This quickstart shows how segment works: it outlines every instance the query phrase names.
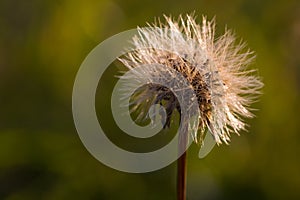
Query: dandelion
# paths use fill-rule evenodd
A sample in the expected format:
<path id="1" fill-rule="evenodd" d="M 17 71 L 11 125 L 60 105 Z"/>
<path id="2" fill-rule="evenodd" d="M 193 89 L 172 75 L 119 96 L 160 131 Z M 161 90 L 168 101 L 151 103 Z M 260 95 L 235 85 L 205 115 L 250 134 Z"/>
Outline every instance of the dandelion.
<path id="1" fill-rule="evenodd" d="M 140 111 L 139 118 L 146 117 L 146 110 L 153 104 L 159 103 L 165 107 L 167 116 L 164 127 L 170 127 L 172 113 L 176 110 L 180 113 L 181 109 L 179 102 L 170 89 L 163 86 L 151 83 L 152 77 L 161 78 L 166 74 L 161 72 L 166 69 L 171 69 L 181 74 L 188 82 L 192 88 L 196 96 L 200 112 L 198 128 L 198 135 L 192 135 L 193 139 L 196 143 L 201 143 L 204 137 L 205 129 L 209 130 L 217 144 L 225 143 L 229 143 L 231 133 L 239 134 L 240 130 L 245 130 L 247 126 L 243 118 L 253 118 L 250 106 L 257 98 L 263 84 L 259 78 L 255 74 L 255 70 L 248 69 L 248 65 L 253 61 L 253 52 L 245 49 L 245 44 L 241 42 L 237 43 L 234 35 L 230 30 L 226 30 L 222 37 L 215 38 L 215 20 L 207 21 L 205 16 L 202 20 L 202 25 L 198 25 L 193 15 L 188 15 L 185 17 L 179 16 L 178 20 L 175 20 L 170 17 L 164 16 L 166 22 L 162 23 L 159 19 L 157 23 L 149 24 L 147 29 L 138 29 L 139 35 L 135 36 L 132 40 L 135 50 L 127 54 L 121 61 L 129 70 L 144 64 L 160 64 L 164 66 L 164 69 L 153 72 L 147 72 L 147 68 L 143 69 L 143 73 L 139 73 L 127 78 L 132 79 L 150 79 L 149 84 L 140 88 L 133 97 L 133 106 L 131 108 L 131 112 Z M 181 171 L 185 169 L 185 160 L 180 161 L 180 157 L 178 167 Z M 178 196 L 185 196 L 185 192 L 180 191 Z M 184 181 L 179 177 L 180 181 Z"/>

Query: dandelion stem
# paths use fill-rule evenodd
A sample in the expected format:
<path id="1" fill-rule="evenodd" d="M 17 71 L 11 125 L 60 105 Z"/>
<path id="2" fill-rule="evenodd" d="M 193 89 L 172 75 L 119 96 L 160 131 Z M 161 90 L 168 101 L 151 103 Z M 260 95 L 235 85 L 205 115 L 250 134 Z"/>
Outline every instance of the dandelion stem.
<path id="1" fill-rule="evenodd" d="M 187 154 L 185 150 L 186 148 L 187 143 L 187 139 L 188 135 L 187 136 L 186 131 L 182 131 L 183 134 L 180 134 L 178 143 L 179 153 L 184 151 L 184 152 L 179 158 L 177 161 L 177 199 L 180 200 L 186 200 L 186 176 L 187 172 L 186 167 L 186 158 Z"/>
<path id="2" fill-rule="evenodd" d="M 177 199 L 180 200 L 186 200 L 186 152 L 178 159 L 177 164 L 178 162 L 177 171 Z"/>

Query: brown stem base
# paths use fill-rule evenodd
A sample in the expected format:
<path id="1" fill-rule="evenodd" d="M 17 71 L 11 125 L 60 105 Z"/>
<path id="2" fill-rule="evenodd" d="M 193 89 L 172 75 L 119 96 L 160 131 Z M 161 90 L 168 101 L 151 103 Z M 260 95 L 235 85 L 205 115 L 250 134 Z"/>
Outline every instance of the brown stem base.
<path id="1" fill-rule="evenodd" d="M 177 161 L 177 199 L 180 200 L 186 200 L 186 151 Z"/>

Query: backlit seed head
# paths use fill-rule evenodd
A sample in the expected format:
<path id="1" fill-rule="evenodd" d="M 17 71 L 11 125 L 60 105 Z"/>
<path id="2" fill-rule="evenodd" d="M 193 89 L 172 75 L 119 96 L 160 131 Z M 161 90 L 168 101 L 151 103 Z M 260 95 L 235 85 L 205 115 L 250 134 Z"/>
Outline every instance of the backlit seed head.
<path id="1" fill-rule="evenodd" d="M 223 142 L 228 143 L 230 140 L 230 133 L 234 132 L 238 134 L 240 130 L 244 130 L 246 125 L 242 118 L 250 118 L 254 116 L 250 111 L 250 106 L 257 98 L 263 85 L 259 77 L 255 76 L 255 71 L 247 69 L 254 57 L 253 52 L 244 49 L 245 43 L 236 43 L 235 37 L 229 29 L 221 37 L 215 38 L 215 21 L 207 21 L 204 16 L 202 20 L 202 25 L 198 25 L 193 16 L 187 15 L 185 18 L 181 16 L 176 21 L 169 17 L 165 16 L 166 23 L 159 22 L 154 24 L 148 24 L 147 29 L 138 29 L 139 33 L 132 40 L 135 50 L 129 53 L 119 60 L 130 70 L 144 64 L 161 64 L 166 68 L 172 69 L 181 74 L 188 82 L 192 88 L 196 96 L 200 111 L 199 124 L 199 133 L 197 137 L 194 137 L 195 142 L 202 141 L 205 129 L 209 129 L 218 145 Z M 130 79 L 150 79 L 149 83 L 138 90 L 132 98 L 134 104 L 131 109 L 132 112 L 139 111 L 140 113 L 139 118 L 146 117 L 147 109 L 153 104 L 161 103 L 166 109 L 167 117 L 165 127 L 170 126 L 170 122 L 171 116 L 174 110 L 180 111 L 181 109 L 177 99 L 169 88 L 159 85 L 151 83 L 152 72 L 147 73 L 147 69 L 144 69 L 144 74 L 138 73 L 129 77 L 124 77 Z M 159 78 L 165 75 L 158 70 L 154 75 Z"/>

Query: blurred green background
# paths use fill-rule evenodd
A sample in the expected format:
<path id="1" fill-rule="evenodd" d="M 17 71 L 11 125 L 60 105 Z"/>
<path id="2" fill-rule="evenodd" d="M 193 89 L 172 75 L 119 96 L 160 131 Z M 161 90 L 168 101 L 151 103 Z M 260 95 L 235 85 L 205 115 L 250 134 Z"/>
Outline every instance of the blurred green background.
<path id="1" fill-rule="evenodd" d="M 300 0 L 236 0 L 228 1 L 204 0 L 194 1 L 188 0 L 177 2 L 169 0 L 164 1 L 116 0 L 88 0 L 84 1 L 72 0 L 32 0 L 28 1 L 14 0 L 0 0 L 0 168 L 0 199 L 156 199 L 175 199 L 176 163 L 158 171 L 144 174 L 129 174 L 110 169 L 99 162 L 90 155 L 82 144 L 74 127 L 71 106 L 71 99 L 73 82 L 81 63 L 87 54 L 99 43 L 109 37 L 122 31 L 144 25 L 165 13 L 175 16 L 196 11 L 199 23 L 202 13 L 210 19 L 216 15 L 218 35 L 222 33 L 226 25 L 247 42 L 249 47 L 256 51 L 257 57 L 254 66 L 258 68 L 265 84 L 260 102 L 254 105 L 258 110 L 256 119 L 248 120 L 251 126 L 248 133 L 243 133 L 239 136 L 233 135 L 231 145 L 217 147 L 203 160 L 197 158 L 199 147 L 193 144 L 188 153 L 188 199 L 300 199 L 300 109 L 299 105 L 300 95 Z M 115 142 L 128 148 L 138 145 L 135 141 L 129 139 L 114 125 L 109 109 L 109 92 L 116 80 L 117 66 L 111 66 L 101 81 L 104 85 L 101 94 L 97 94 L 97 107 L 100 123 L 112 134 Z M 149 141 L 144 148 L 152 148 Z"/>

